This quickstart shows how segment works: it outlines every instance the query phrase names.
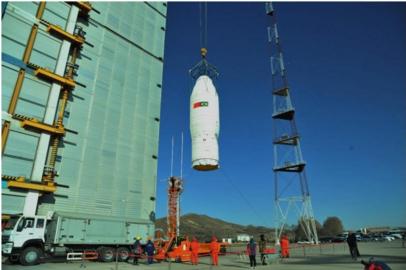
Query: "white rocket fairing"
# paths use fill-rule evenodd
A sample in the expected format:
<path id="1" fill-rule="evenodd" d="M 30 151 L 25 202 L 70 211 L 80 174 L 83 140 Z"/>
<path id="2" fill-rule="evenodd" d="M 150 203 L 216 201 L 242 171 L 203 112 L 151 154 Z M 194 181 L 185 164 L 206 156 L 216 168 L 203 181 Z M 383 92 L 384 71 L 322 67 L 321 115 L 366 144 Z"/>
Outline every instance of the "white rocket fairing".
<path id="1" fill-rule="evenodd" d="M 219 125 L 219 99 L 214 85 L 210 77 L 206 75 L 201 75 L 196 81 L 190 99 L 190 128 L 192 140 L 192 167 L 197 170 L 204 171 L 219 169 L 219 159 L 218 140 L 220 123 Z"/>

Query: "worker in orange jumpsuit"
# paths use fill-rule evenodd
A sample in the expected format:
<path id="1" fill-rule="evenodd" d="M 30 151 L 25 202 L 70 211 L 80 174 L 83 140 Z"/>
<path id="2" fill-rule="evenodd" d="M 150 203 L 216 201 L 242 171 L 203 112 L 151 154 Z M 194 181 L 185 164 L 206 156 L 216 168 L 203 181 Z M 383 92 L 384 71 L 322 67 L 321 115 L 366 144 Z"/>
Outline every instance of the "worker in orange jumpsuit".
<path id="1" fill-rule="evenodd" d="M 210 252 L 212 260 L 212 264 L 216 266 L 218 266 L 218 255 L 220 251 L 220 246 L 218 242 L 217 243 L 217 239 L 214 235 L 210 244 Z"/>
<path id="2" fill-rule="evenodd" d="M 191 261 L 192 265 L 196 265 L 198 264 L 198 260 L 199 248 L 200 247 L 199 243 L 195 237 L 194 236 L 190 245 L 191 255 Z"/>
<path id="3" fill-rule="evenodd" d="M 284 258 L 289 258 L 289 241 L 287 236 L 285 235 L 283 235 L 280 241 L 281 249 L 281 257 Z"/>

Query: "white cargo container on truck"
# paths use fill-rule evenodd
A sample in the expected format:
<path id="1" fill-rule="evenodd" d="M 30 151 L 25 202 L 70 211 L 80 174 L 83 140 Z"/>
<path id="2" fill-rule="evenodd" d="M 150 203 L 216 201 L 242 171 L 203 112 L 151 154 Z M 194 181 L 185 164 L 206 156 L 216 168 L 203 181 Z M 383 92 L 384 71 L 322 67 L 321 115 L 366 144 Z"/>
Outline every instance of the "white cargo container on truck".
<path id="1" fill-rule="evenodd" d="M 74 213 L 59 212 L 55 213 L 49 212 L 47 216 L 23 216 L 11 218 L 9 224 L 3 232 L 2 243 L 2 250 L 3 256 L 7 256 L 11 262 L 19 262 L 24 265 L 31 265 L 38 264 L 42 258 L 57 256 L 65 256 L 70 252 L 96 251 L 100 261 L 108 262 L 115 260 L 115 254 L 118 254 L 118 260 L 123 261 L 128 260 L 135 235 L 145 240 L 148 236 L 152 236 L 154 231 L 154 225 L 152 221 L 138 220 L 127 221 L 107 217 L 87 216 Z"/>

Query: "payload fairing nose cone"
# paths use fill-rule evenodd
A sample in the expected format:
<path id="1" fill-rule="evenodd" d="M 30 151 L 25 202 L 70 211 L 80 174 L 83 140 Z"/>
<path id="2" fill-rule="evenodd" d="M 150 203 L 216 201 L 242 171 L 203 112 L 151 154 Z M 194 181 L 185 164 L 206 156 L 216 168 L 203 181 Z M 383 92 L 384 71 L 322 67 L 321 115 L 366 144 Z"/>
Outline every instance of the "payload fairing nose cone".
<path id="1" fill-rule="evenodd" d="M 192 167 L 197 170 L 204 171 L 214 170 L 219 168 L 219 153 L 218 140 L 220 124 L 219 121 L 219 100 L 217 92 L 211 78 L 206 75 L 202 75 L 197 78 L 190 99 L 190 128 L 192 140 Z"/>

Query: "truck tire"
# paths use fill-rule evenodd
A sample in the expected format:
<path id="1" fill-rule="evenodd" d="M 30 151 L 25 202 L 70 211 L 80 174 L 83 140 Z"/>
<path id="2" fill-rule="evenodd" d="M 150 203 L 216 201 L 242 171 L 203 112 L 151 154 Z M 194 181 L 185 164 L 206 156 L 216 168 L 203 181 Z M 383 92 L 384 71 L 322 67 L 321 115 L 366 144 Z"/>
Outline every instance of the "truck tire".
<path id="1" fill-rule="evenodd" d="M 127 261 L 129 257 L 129 249 L 125 247 L 120 247 L 117 249 L 118 261 L 124 262 L 122 261 Z"/>
<path id="2" fill-rule="evenodd" d="M 20 256 L 20 262 L 21 264 L 26 266 L 35 265 L 39 263 L 41 254 L 42 254 L 41 250 L 35 247 L 26 247 L 22 252 Z"/>
<path id="3" fill-rule="evenodd" d="M 19 262 L 19 256 L 10 256 L 9 255 L 8 260 L 10 264 L 15 264 Z"/>
<path id="4" fill-rule="evenodd" d="M 98 255 L 98 261 L 102 262 L 102 252 L 104 247 L 100 246 L 102 247 L 97 247 L 96 251 Z"/>
<path id="5" fill-rule="evenodd" d="M 103 247 L 101 250 L 101 261 L 106 262 L 110 262 L 114 261 L 115 257 L 115 249 L 111 247 Z"/>

